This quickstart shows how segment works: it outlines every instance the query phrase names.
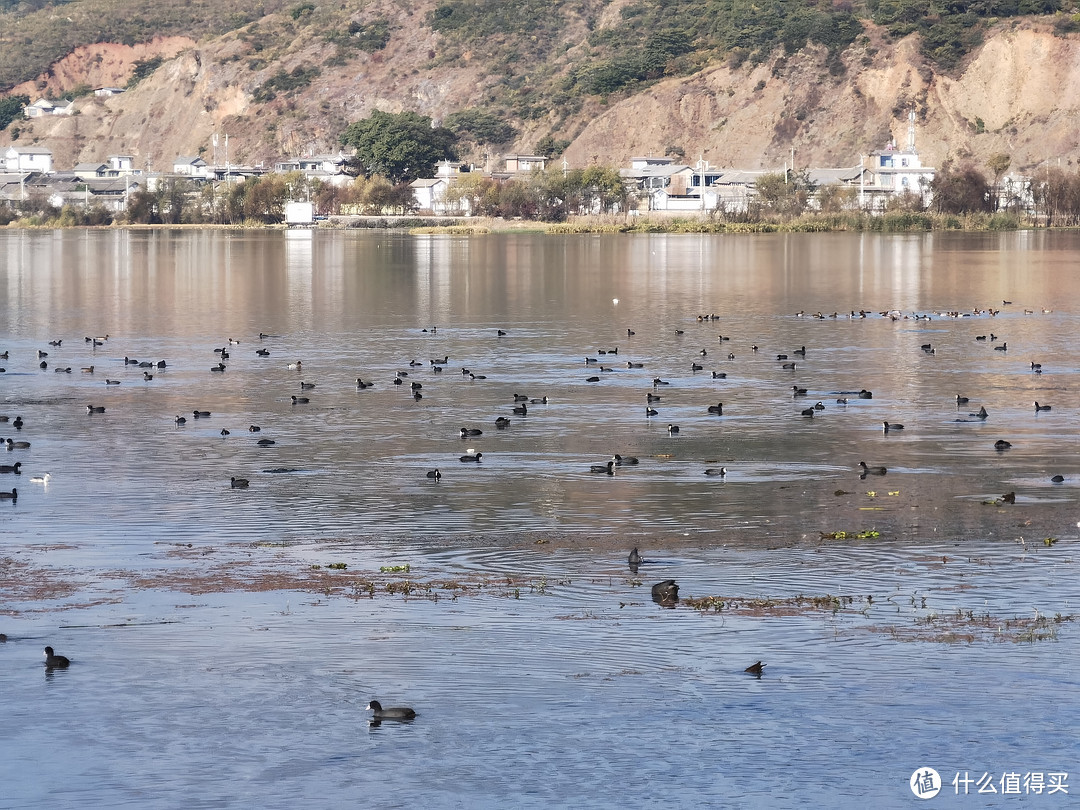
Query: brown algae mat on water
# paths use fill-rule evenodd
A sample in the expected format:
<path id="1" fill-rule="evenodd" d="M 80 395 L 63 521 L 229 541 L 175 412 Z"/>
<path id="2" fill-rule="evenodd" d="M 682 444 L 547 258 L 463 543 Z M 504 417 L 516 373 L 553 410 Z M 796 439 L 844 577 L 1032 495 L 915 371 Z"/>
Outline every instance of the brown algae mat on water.
<path id="1" fill-rule="evenodd" d="M 74 567 L 49 567 L 10 557 L 0 559 L 0 596 L 7 605 L 0 615 L 69 611 L 124 601 L 129 590 L 160 590 L 195 595 L 243 592 L 305 592 L 324 598 L 363 600 L 395 599 L 428 603 L 455 602 L 462 598 L 529 599 L 556 595 L 573 598 L 575 582 L 571 577 L 532 574 L 468 572 L 449 576 L 444 572 L 427 572 L 423 565 L 400 564 L 359 571 L 343 561 L 304 564 L 290 555 L 260 556 L 247 547 L 200 548 L 170 543 L 165 556 L 185 561 L 188 565 L 142 570 L 91 571 Z M 885 635 L 897 641 L 957 643 L 988 641 L 1032 642 L 1055 639 L 1060 626 L 1074 620 L 1074 615 L 1034 613 L 1030 616 L 1001 615 L 962 608 L 936 611 L 928 599 L 897 590 L 883 594 L 803 594 L 775 598 L 746 595 L 683 595 L 660 609 L 692 611 L 703 617 L 729 616 L 758 621 L 786 621 L 798 617 L 829 621 L 842 619 L 841 634 L 864 632 Z M 646 589 L 652 580 L 606 564 L 610 570 L 583 578 L 591 592 L 588 615 L 595 616 L 606 589 L 611 593 L 611 611 L 652 604 Z M 963 566 L 967 583 L 940 590 L 962 592 L 981 567 L 990 568 L 977 558 L 951 558 L 922 555 L 916 561 L 928 568 Z M 837 532 L 838 537 L 868 542 L 877 532 Z M 642 596 L 633 602 L 626 599 L 627 586 Z M 542 537 L 533 544 L 546 545 Z"/>

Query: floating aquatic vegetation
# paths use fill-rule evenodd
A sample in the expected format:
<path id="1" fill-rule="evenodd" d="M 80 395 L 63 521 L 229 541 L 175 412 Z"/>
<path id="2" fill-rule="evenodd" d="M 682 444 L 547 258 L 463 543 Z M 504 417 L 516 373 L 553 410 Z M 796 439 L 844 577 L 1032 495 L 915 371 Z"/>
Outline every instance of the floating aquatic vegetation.
<path id="1" fill-rule="evenodd" d="M 387 566 L 382 566 L 379 570 L 383 573 L 394 573 L 401 572 L 408 573 L 410 570 L 410 564 L 403 564 L 405 565 Z"/>
<path id="2" fill-rule="evenodd" d="M 926 641 L 942 643 L 973 643 L 981 641 L 1008 641 L 1016 643 L 1056 640 L 1060 625 L 1076 620 L 1073 615 L 1056 614 L 1048 617 L 1036 610 L 1034 617 L 1017 617 L 1005 618 L 988 614 L 977 614 L 971 610 L 958 609 L 954 612 L 943 614 L 932 613 L 915 619 L 910 627 L 896 626 L 874 626 L 866 628 L 872 632 L 885 634 L 898 641 Z"/>
<path id="3" fill-rule="evenodd" d="M 868 530 L 853 532 L 844 531 L 824 532 L 820 533 L 822 539 L 842 540 L 855 539 L 868 539 L 877 538 L 881 536 L 879 531 L 872 529 Z"/>
<path id="4" fill-rule="evenodd" d="M 771 599 L 761 598 L 726 597 L 715 596 L 696 598 L 681 598 L 683 604 L 700 611 L 717 613 L 725 611 L 758 616 L 792 616 L 810 612 L 830 611 L 834 613 L 849 609 L 855 612 L 862 612 L 862 608 L 854 609 L 856 603 L 869 605 L 872 601 L 872 597 L 836 596 L 831 595 L 811 596 L 800 595 L 792 597 Z"/>

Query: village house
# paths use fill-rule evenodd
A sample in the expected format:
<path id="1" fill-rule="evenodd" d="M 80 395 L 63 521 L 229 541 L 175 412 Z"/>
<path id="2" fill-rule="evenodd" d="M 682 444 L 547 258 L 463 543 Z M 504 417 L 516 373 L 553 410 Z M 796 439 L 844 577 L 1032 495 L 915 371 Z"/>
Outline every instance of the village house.
<path id="1" fill-rule="evenodd" d="M 756 183 L 761 176 L 776 173 L 780 170 L 737 170 L 732 169 L 723 171 L 717 179 L 713 181 L 712 188 L 716 193 L 717 209 L 726 213 L 745 213 L 756 196 Z"/>
<path id="2" fill-rule="evenodd" d="M 139 181 L 131 175 L 104 177 L 84 178 L 71 173 L 62 175 L 54 175 L 47 184 L 43 184 L 41 188 L 50 204 L 58 208 L 68 205 L 79 207 L 99 207 L 115 213 L 126 210 L 128 196 L 138 190 L 140 186 Z"/>
<path id="3" fill-rule="evenodd" d="M 127 174 L 137 174 L 138 172 L 135 168 L 135 160 L 134 156 L 128 155 L 109 155 L 107 159 L 108 161 L 108 172 L 113 176 L 117 176 Z"/>
<path id="4" fill-rule="evenodd" d="M 9 172 L 39 172 L 47 174 L 52 172 L 52 152 L 48 148 L 28 146 L 24 147 L 9 146 L 4 154 L 4 171 Z"/>
<path id="5" fill-rule="evenodd" d="M 25 117 L 30 118 L 35 118 L 50 115 L 72 115 L 74 112 L 74 104 L 72 100 L 64 100 L 53 102 L 46 99 L 42 98 L 24 108 L 23 112 Z"/>
<path id="6" fill-rule="evenodd" d="M 0 172 L 0 204 L 10 204 L 19 202 L 27 198 L 26 181 L 32 177 L 33 173 L 21 172 Z"/>
<path id="7" fill-rule="evenodd" d="M 631 159 L 631 169 L 620 169 L 620 176 L 635 188 L 649 196 L 655 191 L 663 190 L 668 194 L 678 196 L 686 195 L 693 181 L 693 168 L 684 164 L 675 164 L 671 158 L 636 157 Z"/>
<path id="8" fill-rule="evenodd" d="M 543 156 L 531 155 L 521 155 L 513 154 L 504 156 L 504 172 L 511 174 L 515 174 L 526 173 L 538 170 L 544 170 L 547 162 L 547 158 Z"/>
<path id="9" fill-rule="evenodd" d="M 105 163 L 86 162 L 82 162 L 75 165 L 72 171 L 74 175 L 83 180 L 107 177 L 109 172 L 109 165 Z"/>
<path id="10" fill-rule="evenodd" d="M 448 182 L 445 178 L 421 178 L 411 182 L 410 186 L 419 212 L 425 214 L 446 214 L 446 205 L 445 201 Z"/>
<path id="11" fill-rule="evenodd" d="M 336 155 L 316 155 L 295 158 L 279 162 L 275 166 L 275 171 L 279 173 L 286 173 L 296 171 L 301 172 L 311 179 L 315 179 L 336 187 L 341 187 L 350 184 L 355 177 L 345 172 L 350 157 L 340 153 Z"/>
<path id="12" fill-rule="evenodd" d="M 448 192 L 462 174 L 470 174 L 473 166 L 450 161 L 443 161 L 437 165 L 435 178 L 417 179 L 410 184 L 419 212 L 434 215 L 446 215 L 469 216 L 472 212 L 472 202 L 467 198 L 459 198 Z"/>
<path id="13" fill-rule="evenodd" d="M 863 161 L 863 167 L 868 170 L 860 190 L 860 207 L 870 210 L 883 210 L 888 199 L 908 192 L 922 199 L 923 204 L 929 204 L 931 193 L 930 185 L 935 175 L 935 169 L 922 166 L 921 159 L 912 142 L 906 150 L 898 150 L 892 145 L 887 149 L 871 152 Z"/>
<path id="14" fill-rule="evenodd" d="M 638 193 L 638 199 L 648 211 L 690 212 L 716 209 L 716 194 L 712 186 L 723 172 L 710 166 L 707 161 L 701 160 L 696 167 L 678 163 L 667 157 L 633 157 L 630 169 L 620 169 L 620 175 L 626 184 Z"/>
<path id="15" fill-rule="evenodd" d="M 675 163 L 669 158 L 644 157 L 632 159 L 630 168 L 619 170 L 626 183 L 637 190 L 642 211 L 678 213 L 708 212 L 745 213 L 757 196 L 757 181 L 762 175 L 787 173 L 788 167 L 767 170 L 715 169 L 702 159 L 694 166 Z M 930 185 L 936 170 L 922 165 L 918 154 L 913 147 L 902 152 L 892 148 L 871 153 L 854 167 L 810 169 L 806 171 L 809 182 L 817 189 L 838 186 L 852 189 L 851 196 L 862 210 L 883 211 L 889 199 L 908 191 L 921 196 L 924 206 L 930 202 Z M 810 202 L 811 208 L 817 205 L 816 195 Z"/>
<path id="16" fill-rule="evenodd" d="M 125 92 L 125 88 L 107 87 L 102 87 L 94 90 L 94 95 L 97 97 L 110 97 L 119 95 Z"/>
<path id="17" fill-rule="evenodd" d="M 134 167 L 134 157 L 125 155 L 110 155 L 107 163 L 95 162 L 84 162 L 76 164 L 71 172 L 81 178 L 85 179 L 115 177 L 138 174 Z"/>
<path id="18" fill-rule="evenodd" d="M 268 169 L 260 165 L 253 166 L 234 164 L 224 166 L 220 165 L 207 167 L 204 173 L 204 179 L 216 182 L 240 183 L 249 178 L 260 177 L 269 173 Z"/>
<path id="19" fill-rule="evenodd" d="M 1037 208 L 1032 188 L 1032 177 L 1011 173 L 1001 178 L 996 189 L 996 195 L 998 206 L 997 210 L 1021 212 L 1019 211 L 1032 212 Z"/>
<path id="20" fill-rule="evenodd" d="M 195 156 L 179 156 L 173 162 L 173 166 L 172 170 L 173 174 L 181 175 L 189 177 L 206 178 L 208 165 L 201 157 Z"/>

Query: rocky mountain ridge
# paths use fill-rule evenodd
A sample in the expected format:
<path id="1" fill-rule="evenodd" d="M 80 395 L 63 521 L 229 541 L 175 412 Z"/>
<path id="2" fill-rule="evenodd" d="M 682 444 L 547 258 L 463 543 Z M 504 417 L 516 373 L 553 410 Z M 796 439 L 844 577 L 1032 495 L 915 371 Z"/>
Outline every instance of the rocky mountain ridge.
<path id="1" fill-rule="evenodd" d="M 983 43 L 950 75 L 934 70 L 920 52 L 915 34 L 894 42 L 872 23 L 865 23 L 865 36 L 843 53 L 843 72 L 830 71 L 825 47 L 810 45 L 788 56 L 780 50 L 758 64 L 711 64 L 689 75 L 663 79 L 635 93 L 583 97 L 575 107 L 514 121 L 520 133 L 514 142 L 483 147 L 464 157 L 482 165 L 506 151 L 531 152 L 540 138 L 549 135 L 571 142 L 563 156 L 572 167 L 595 163 L 623 166 L 635 155 L 671 155 L 688 164 L 702 158 L 715 167 L 780 168 L 793 157 L 797 167 L 853 166 L 861 156 L 892 141 L 903 146 L 907 139 L 907 110 L 917 111 L 916 144 L 928 166 L 948 161 L 982 163 L 993 153 L 1009 154 L 1014 170 L 1031 172 L 1048 161 L 1065 166 L 1080 158 L 1080 136 L 1075 125 L 1080 96 L 1080 38 L 1058 34 L 1044 18 L 1015 18 L 991 26 Z M 139 169 L 166 170 L 175 156 L 198 154 L 213 160 L 212 134 L 229 134 L 229 158 L 232 163 L 267 164 L 288 156 L 339 151 L 338 136 L 347 124 L 376 111 L 414 110 L 439 120 L 455 111 L 483 104 L 499 87 L 499 78 L 466 53 L 452 62 L 440 62 L 441 35 L 422 24 L 425 2 L 406 10 L 387 2 L 376 2 L 371 11 L 392 19 L 386 47 L 336 60 L 326 40 L 301 33 L 274 59 L 261 59 L 251 36 L 240 31 L 198 43 L 184 37 L 161 37 L 139 45 L 96 44 L 77 49 L 36 81 L 14 88 L 14 92 L 58 97 L 78 84 L 124 86 L 135 62 L 161 56 L 162 66 L 128 92 L 113 98 L 80 97 L 75 116 L 18 121 L 18 145 L 48 145 L 59 168 L 116 154 L 134 154 Z M 267 94 L 275 77 L 319 67 L 305 87 Z M 0 145 L 10 142 L 11 129 L 0 134 Z M 222 138 L 216 158 L 224 162 Z"/>

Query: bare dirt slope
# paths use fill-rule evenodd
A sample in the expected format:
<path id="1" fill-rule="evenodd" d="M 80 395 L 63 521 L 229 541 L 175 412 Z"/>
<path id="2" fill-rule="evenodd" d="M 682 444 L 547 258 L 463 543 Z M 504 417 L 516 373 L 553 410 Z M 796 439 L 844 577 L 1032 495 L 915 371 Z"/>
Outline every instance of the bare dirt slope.
<path id="1" fill-rule="evenodd" d="M 794 149 L 796 166 L 855 166 L 861 154 L 907 138 L 907 111 L 913 105 L 918 111 L 917 146 L 930 166 L 948 159 L 983 161 L 993 153 L 1008 152 L 1016 169 L 1030 169 L 1047 160 L 1080 161 L 1080 137 L 1075 126 L 1080 98 L 1080 38 L 1055 36 L 1047 24 L 1015 20 L 991 30 L 984 44 L 955 76 L 936 74 L 924 61 L 913 38 L 890 44 L 868 27 L 869 45 L 847 51 L 845 75 L 829 76 L 824 53 L 810 49 L 752 67 L 715 66 L 689 77 L 670 79 L 627 98 L 587 99 L 581 110 L 558 130 L 552 130 L 553 117 L 521 125 L 522 135 L 508 150 L 531 151 L 538 138 L 549 134 L 573 140 L 565 156 L 571 166 L 595 163 L 623 165 L 634 155 L 662 155 L 677 146 L 691 163 L 702 156 L 715 167 L 781 167 Z M 42 81 L 54 96 L 74 84 L 123 85 L 134 61 L 158 54 L 168 59 L 158 72 L 121 97 L 80 99 L 78 116 L 21 122 L 19 143 L 49 145 L 60 168 L 118 153 L 135 155 L 139 168 L 166 169 L 176 155 L 212 154 L 212 133 L 229 133 L 231 162 L 270 163 L 284 156 L 337 150 L 342 128 L 376 110 L 415 110 L 436 118 L 481 102 L 493 79 L 466 58 L 451 67 L 430 67 L 438 36 L 414 22 L 420 15 L 398 9 L 398 28 L 385 49 L 374 54 L 359 53 L 344 65 L 326 68 L 327 46 L 318 39 L 298 40 L 290 53 L 253 71 L 249 46 L 236 34 L 198 45 L 182 38 L 161 39 L 138 47 L 90 46 L 56 66 Z M 320 76 L 306 89 L 258 104 L 252 94 L 277 71 L 307 64 L 324 65 Z M 23 88 L 35 98 L 41 89 Z"/>
<path id="2" fill-rule="evenodd" d="M 605 161 L 613 152 L 620 163 L 633 154 L 663 154 L 669 145 L 682 146 L 691 162 L 701 154 L 715 166 L 780 167 L 795 149 L 796 166 L 855 166 L 860 153 L 885 146 L 890 138 L 903 147 L 907 141 L 907 109 L 917 109 L 916 145 L 930 165 L 971 159 L 979 163 L 998 151 L 1010 154 L 1014 167 L 1032 167 L 1050 158 L 1080 159 L 1080 132 L 1075 125 L 1080 101 L 1080 41 L 1053 36 L 1047 28 L 996 30 L 956 78 L 932 73 L 920 56 L 912 37 L 890 47 L 882 47 L 863 64 L 859 53 L 850 53 L 848 74 L 838 80 L 828 76 L 823 53 L 806 51 L 789 59 L 775 77 L 775 63 L 735 71 L 719 66 L 690 78 L 665 82 L 646 94 L 612 106 L 587 124 L 566 155 L 573 162 Z"/>
<path id="3" fill-rule="evenodd" d="M 100 43 L 78 48 L 50 68 L 49 72 L 36 80 L 23 83 L 12 88 L 12 94 L 26 94 L 34 98 L 44 95 L 54 98 L 62 97 L 69 89 L 82 84 L 95 88 L 102 87 L 124 87 L 131 75 L 136 62 L 154 57 L 171 58 L 195 45 L 194 41 L 186 37 L 157 37 L 150 42 L 131 46 L 111 43 Z"/>

